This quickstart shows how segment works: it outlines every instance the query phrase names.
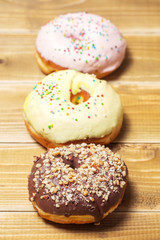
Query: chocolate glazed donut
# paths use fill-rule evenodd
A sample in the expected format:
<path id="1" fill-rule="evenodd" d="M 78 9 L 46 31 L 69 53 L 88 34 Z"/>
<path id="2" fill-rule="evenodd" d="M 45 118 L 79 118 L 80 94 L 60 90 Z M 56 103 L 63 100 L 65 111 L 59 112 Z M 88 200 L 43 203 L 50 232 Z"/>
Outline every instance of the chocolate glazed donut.
<path id="1" fill-rule="evenodd" d="M 71 145 L 48 150 L 45 154 L 41 154 L 41 156 L 36 158 L 29 177 L 29 198 L 35 208 L 42 217 L 55 222 L 67 224 L 70 223 L 80 224 L 85 223 L 98 222 L 115 209 L 120 203 L 123 197 L 126 186 L 128 173 L 126 165 L 121 159 L 118 154 L 114 154 L 110 149 L 103 146 L 83 143 L 81 144 Z"/>

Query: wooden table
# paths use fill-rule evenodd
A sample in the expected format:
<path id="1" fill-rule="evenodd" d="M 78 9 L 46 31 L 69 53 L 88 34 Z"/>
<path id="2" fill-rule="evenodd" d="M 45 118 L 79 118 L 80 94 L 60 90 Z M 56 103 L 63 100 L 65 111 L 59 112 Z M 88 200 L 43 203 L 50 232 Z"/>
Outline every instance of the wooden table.
<path id="1" fill-rule="evenodd" d="M 58 239 L 102 239 L 160 240 L 160 235 L 160 0 L 154 0 L 75 0 L 45 0 L 18 0 L 8 1 L 0 0 L 0 239 L 15 240 L 22 240 L 35 239 L 39 240 Z M 128 47 L 125 61 L 117 71 L 106 78 L 120 95 L 124 106 L 124 121 L 122 130 L 119 136 L 111 146 L 113 150 L 121 154 L 129 169 L 129 180 L 123 202 L 116 211 L 109 215 L 99 226 L 89 225 L 78 226 L 70 225 L 69 226 L 56 224 L 44 220 L 39 217 L 28 200 L 27 179 L 33 160 L 33 155 L 38 155 L 45 150 L 30 137 L 24 125 L 22 114 L 22 108 L 25 97 L 37 82 L 44 76 L 38 68 L 35 58 L 35 41 L 39 28 L 49 20 L 58 15 L 77 11 L 85 11 L 98 14 L 109 19 L 118 26 L 127 41 Z"/>

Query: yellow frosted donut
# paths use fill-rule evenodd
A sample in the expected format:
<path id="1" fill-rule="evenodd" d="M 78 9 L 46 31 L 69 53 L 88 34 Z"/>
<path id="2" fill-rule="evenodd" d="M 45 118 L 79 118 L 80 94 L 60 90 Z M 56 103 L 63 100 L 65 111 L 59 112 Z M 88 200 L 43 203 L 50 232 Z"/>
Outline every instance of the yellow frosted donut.
<path id="1" fill-rule="evenodd" d="M 49 75 L 36 85 L 31 93 L 27 97 L 24 104 L 24 117 L 27 128 L 33 137 L 39 142 L 46 147 L 53 147 L 71 143 L 72 142 L 84 142 L 101 143 L 106 144 L 112 141 L 118 134 L 122 124 L 123 114 L 121 101 L 119 96 L 107 82 L 103 80 L 99 80 L 93 75 L 80 73 L 74 70 L 65 70 L 56 72 Z"/>

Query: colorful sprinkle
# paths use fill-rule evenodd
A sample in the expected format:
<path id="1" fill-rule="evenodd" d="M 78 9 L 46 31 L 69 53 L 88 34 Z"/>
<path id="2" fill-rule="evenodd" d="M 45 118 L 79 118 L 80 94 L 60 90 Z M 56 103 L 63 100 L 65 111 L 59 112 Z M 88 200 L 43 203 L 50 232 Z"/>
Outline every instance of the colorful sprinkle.
<path id="1" fill-rule="evenodd" d="M 53 124 L 51 124 L 49 125 L 48 126 L 49 129 L 53 128 Z"/>

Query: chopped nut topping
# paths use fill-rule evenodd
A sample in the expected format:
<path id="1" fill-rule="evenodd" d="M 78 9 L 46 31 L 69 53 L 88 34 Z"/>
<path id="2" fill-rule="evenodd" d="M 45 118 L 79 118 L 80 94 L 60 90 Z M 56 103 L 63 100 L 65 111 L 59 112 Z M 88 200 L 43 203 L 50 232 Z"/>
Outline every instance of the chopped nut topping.
<path id="1" fill-rule="evenodd" d="M 122 189 L 125 184 L 125 181 L 120 181 L 120 186 Z"/>
<path id="2" fill-rule="evenodd" d="M 49 197 L 46 195 L 44 195 L 39 198 L 41 199 L 47 199 Z"/>
<path id="3" fill-rule="evenodd" d="M 92 197 L 90 197 L 90 200 L 93 202 L 96 200 Z"/>
<path id="4" fill-rule="evenodd" d="M 83 192 L 84 196 L 86 196 L 88 195 L 88 191 L 86 190 L 84 190 L 84 194 Z"/>
<path id="5" fill-rule="evenodd" d="M 60 153 L 60 151 L 55 151 L 57 152 L 53 152 L 52 155 L 54 156 L 58 156 Z"/>
<path id="6" fill-rule="evenodd" d="M 52 192 L 56 194 L 58 190 L 58 188 L 57 187 L 53 187 L 52 190 Z"/>
<path id="7" fill-rule="evenodd" d="M 59 208 L 61 204 L 68 205 L 70 201 L 74 201 L 75 205 L 82 199 L 88 203 L 90 202 L 90 204 L 95 201 L 95 195 L 101 198 L 102 202 L 108 201 L 109 196 L 112 192 L 116 192 L 123 188 L 126 182 L 127 169 L 124 163 L 118 154 L 114 154 L 110 149 L 100 145 L 82 143 L 74 145 L 72 144 L 68 146 L 58 147 L 54 149 L 49 149 L 47 153 L 41 154 L 41 158 L 37 158 L 39 163 L 35 163 L 36 169 L 33 178 L 35 193 L 40 192 L 43 188 L 43 195 L 39 198 L 43 199 L 47 199 L 49 196 L 55 203 L 56 208 Z M 74 164 L 77 168 L 71 168 Z M 30 199 L 33 200 L 33 197 Z"/>
<path id="8" fill-rule="evenodd" d="M 36 164 L 36 168 L 40 168 L 41 166 L 41 164 Z"/>

